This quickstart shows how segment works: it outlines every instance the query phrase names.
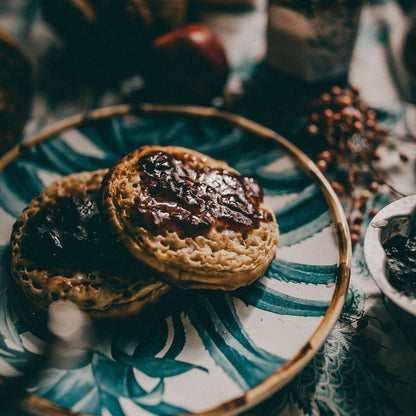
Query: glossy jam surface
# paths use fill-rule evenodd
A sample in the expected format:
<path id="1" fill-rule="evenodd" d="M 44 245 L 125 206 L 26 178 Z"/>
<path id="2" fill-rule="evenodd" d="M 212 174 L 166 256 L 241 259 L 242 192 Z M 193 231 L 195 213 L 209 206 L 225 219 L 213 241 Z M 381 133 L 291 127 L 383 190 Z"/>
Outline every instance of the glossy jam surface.
<path id="1" fill-rule="evenodd" d="M 22 254 L 36 263 L 38 267 L 67 269 L 86 273 L 93 271 L 110 271 L 119 272 L 131 266 L 132 262 L 129 254 L 121 247 L 116 244 L 100 214 L 97 202 L 98 192 L 76 194 L 69 197 L 60 197 L 42 208 L 28 223 L 25 228 L 25 232 L 22 243 Z"/>
<path id="2" fill-rule="evenodd" d="M 176 231 L 180 237 L 193 237 L 206 234 L 212 226 L 239 231 L 245 233 L 257 227 L 261 221 L 267 222 L 273 219 L 271 213 L 259 207 L 264 197 L 263 191 L 255 179 L 222 169 L 215 169 L 205 166 L 201 160 L 187 153 L 167 153 L 159 151 L 155 151 L 142 156 L 136 165 L 140 178 L 140 190 L 135 199 L 135 204 L 129 209 L 128 214 L 136 225 L 143 227 L 156 234 L 162 234 L 168 231 Z"/>
<path id="3" fill-rule="evenodd" d="M 399 234 L 386 241 L 383 245 L 387 256 L 387 268 L 388 278 L 390 282 L 398 291 L 402 292 L 411 297 L 416 297 L 416 235 L 409 238 Z"/>

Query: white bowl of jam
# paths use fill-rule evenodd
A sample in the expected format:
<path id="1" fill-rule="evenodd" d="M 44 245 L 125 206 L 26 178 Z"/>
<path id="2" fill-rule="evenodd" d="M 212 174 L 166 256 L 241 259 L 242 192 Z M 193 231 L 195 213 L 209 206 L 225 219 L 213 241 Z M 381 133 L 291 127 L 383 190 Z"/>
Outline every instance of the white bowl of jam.
<path id="1" fill-rule="evenodd" d="M 374 280 L 386 297 L 402 310 L 416 317 L 416 194 L 396 200 L 384 208 L 372 219 L 367 230 L 364 243 L 364 255 L 369 270 Z"/>

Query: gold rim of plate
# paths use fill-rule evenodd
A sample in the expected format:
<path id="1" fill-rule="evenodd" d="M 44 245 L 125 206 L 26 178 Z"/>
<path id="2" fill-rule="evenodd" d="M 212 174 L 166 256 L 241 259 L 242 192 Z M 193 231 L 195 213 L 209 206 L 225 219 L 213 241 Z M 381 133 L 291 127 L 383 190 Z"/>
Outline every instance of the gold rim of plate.
<path id="1" fill-rule="evenodd" d="M 276 392 L 302 370 L 322 346 L 338 319 L 344 305 L 349 283 L 351 267 L 352 249 L 348 225 L 342 205 L 329 182 L 312 160 L 292 143 L 274 131 L 244 117 L 210 107 L 204 107 L 189 105 L 173 105 L 141 103 L 111 106 L 76 115 L 54 124 L 20 143 L 13 148 L 0 159 L 0 173 L 23 153 L 41 143 L 50 139 L 64 131 L 84 123 L 111 117 L 120 117 L 130 115 L 154 114 L 163 113 L 222 119 L 265 139 L 274 141 L 308 174 L 323 193 L 330 210 L 337 238 L 339 255 L 335 289 L 327 310 L 316 330 L 308 340 L 292 358 L 260 383 L 243 394 L 210 409 L 193 415 L 202 416 L 231 416 L 246 410 L 260 403 Z M 71 411 L 33 394 L 28 393 L 23 402 L 24 408 L 31 409 L 51 416 L 74 415 Z M 78 416 L 93 416 L 88 414 L 77 413 Z M 0 374 L 0 385 L 2 380 Z"/>

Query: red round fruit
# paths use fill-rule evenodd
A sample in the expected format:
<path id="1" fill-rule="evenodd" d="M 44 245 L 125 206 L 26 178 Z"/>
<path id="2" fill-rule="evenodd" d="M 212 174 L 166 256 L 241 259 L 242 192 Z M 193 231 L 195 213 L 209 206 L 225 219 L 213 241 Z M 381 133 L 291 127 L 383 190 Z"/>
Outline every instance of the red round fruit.
<path id="1" fill-rule="evenodd" d="M 151 87 L 158 90 L 160 96 L 180 100 L 192 99 L 207 100 L 216 96 L 221 93 L 227 80 L 229 72 L 229 66 L 224 47 L 220 39 L 212 29 L 203 24 L 194 23 L 187 25 L 156 38 L 153 43 L 155 62 L 149 75 L 149 80 Z"/>

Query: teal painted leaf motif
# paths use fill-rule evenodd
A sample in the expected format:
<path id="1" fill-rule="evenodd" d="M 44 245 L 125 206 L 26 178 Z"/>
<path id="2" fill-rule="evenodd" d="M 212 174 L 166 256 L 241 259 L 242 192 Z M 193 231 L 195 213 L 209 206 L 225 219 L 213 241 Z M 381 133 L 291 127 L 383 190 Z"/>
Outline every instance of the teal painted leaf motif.
<path id="1" fill-rule="evenodd" d="M 163 378 L 159 380 L 153 389 L 149 390 L 143 389 L 140 385 L 140 376 L 138 379 L 134 374 L 133 367 L 130 367 L 127 375 L 126 386 L 127 384 L 128 397 L 138 403 L 158 403 L 162 400 L 162 396 L 164 391 L 164 385 Z"/>
<path id="2" fill-rule="evenodd" d="M 169 404 L 163 400 L 164 385 L 162 378 L 150 392 L 140 387 L 140 380 L 135 377 L 133 373 L 133 368 L 123 363 L 112 361 L 105 357 L 96 355 L 92 361 L 94 374 L 100 393 L 101 405 L 112 411 L 112 416 L 117 415 L 125 415 L 120 405 L 119 397 L 127 398 L 154 414 L 171 414 L 179 412 L 185 412 L 185 410 Z M 164 409 L 169 409 L 170 413 L 163 413 Z M 114 380 L 119 380 L 115 384 Z"/>
<path id="3" fill-rule="evenodd" d="M 242 300 L 247 305 L 251 305 L 257 308 L 278 314 L 286 315 L 307 316 L 321 316 L 325 314 L 329 305 L 329 301 L 320 301 L 300 298 L 277 292 L 276 290 L 269 288 L 257 281 L 249 287 L 242 287 L 235 292 L 236 296 Z"/>
<path id="4" fill-rule="evenodd" d="M 227 160 L 230 162 L 230 156 L 237 148 L 238 150 L 241 143 L 241 132 L 237 129 L 234 128 L 229 131 L 228 130 L 224 133 L 222 132 L 223 128 L 201 124 L 199 127 L 200 137 L 203 139 L 196 143 L 195 149 L 202 153 L 208 154 L 212 157 L 221 160 Z M 189 137 L 188 142 L 188 147 L 193 146 L 192 142 L 194 141 L 194 132 L 191 134 L 188 133 Z M 214 141 L 215 146 L 212 145 Z M 185 147 L 186 143 L 184 143 Z"/>
<path id="5" fill-rule="evenodd" d="M 224 160 L 230 164 L 243 172 L 250 175 L 256 167 L 270 162 L 273 158 L 273 154 L 276 154 L 276 147 L 272 144 L 263 142 L 259 143 L 252 135 L 221 119 L 217 119 L 209 121 L 196 117 L 189 116 L 178 121 L 178 119 L 168 119 L 168 127 L 161 140 L 155 143 L 165 145 L 178 145 L 192 148 L 220 160 Z M 254 139 L 257 145 L 253 146 Z"/>
<path id="6" fill-rule="evenodd" d="M 85 137 L 88 137 L 96 146 L 104 151 L 108 157 L 112 157 L 116 158 L 121 154 L 125 154 L 130 151 L 130 147 L 127 142 L 127 138 L 131 136 L 130 134 L 126 134 L 120 121 L 116 119 L 109 119 L 107 120 L 103 120 L 98 123 L 84 125 L 79 128 L 79 131 L 83 133 Z"/>
<path id="7" fill-rule="evenodd" d="M 10 175 L 10 170 L 6 169 L 0 177 L 0 192 L 2 196 L 0 203 L 1 208 L 7 213 L 13 217 L 17 218 L 30 200 L 30 196 L 26 195 L 22 195 L 16 192 L 15 188 L 14 179 L 13 175 Z M 25 183 L 26 187 L 29 184 Z"/>
<path id="8" fill-rule="evenodd" d="M 191 147 L 198 151 L 204 145 L 208 151 L 212 151 L 213 149 L 211 138 L 216 136 L 214 136 L 217 131 L 217 138 L 224 134 L 228 136 L 230 131 L 230 125 L 225 131 L 223 125 L 213 126 L 207 126 L 198 119 L 190 116 L 180 120 L 173 118 L 168 118 L 167 123 L 163 123 L 163 128 L 157 130 L 156 142 L 155 143 L 163 146 L 168 145 L 177 145 L 185 147 Z M 228 147 L 231 144 L 224 142 Z M 154 122 L 158 123 L 159 121 L 155 119 Z"/>
<path id="9" fill-rule="evenodd" d="M 185 330 L 181 319 L 179 314 L 173 314 L 172 317 L 174 332 L 174 336 L 171 345 L 168 350 L 163 357 L 172 359 L 177 357 L 182 351 L 185 346 L 186 341 Z"/>
<path id="10" fill-rule="evenodd" d="M 298 171 L 289 169 L 282 172 L 273 174 L 268 172 L 267 175 L 260 171 L 260 172 L 253 175 L 264 189 L 266 195 L 284 195 L 297 193 L 310 186 L 311 182 L 309 178 L 303 175 L 300 175 Z"/>
<path id="11" fill-rule="evenodd" d="M 275 163 L 284 156 L 284 153 L 272 143 L 262 143 L 257 146 L 253 146 L 253 141 L 257 139 L 248 133 L 240 134 L 240 142 L 234 150 L 231 147 L 226 155 L 225 153 L 223 159 L 242 173 L 248 176 L 254 176 L 261 182 L 263 181 L 266 187 L 268 183 L 276 185 L 284 174 L 284 172 L 275 173 L 272 169 L 266 169 L 270 164 Z M 213 152 L 213 157 L 216 157 L 216 151 Z"/>
<path id="12" fill-rule="evenodd" d="M 248 352 L 265 360 L 277 362 L 279 358 L 259 348 L 254 344 L 241 323 L 233 303 L 233 299 L 231 294 L 209 293 L 202 292 L 195 301 L 201 304 L 203 304 L 207 311 L 214 317 L 218 314 L 218 320 L 214 320 L 214 324 L 218 333 L 229 334 Z M 285 360 L 281 358 L 281 363 L 285 363 Z"/>
<path id="13" fill-rule="evenodd" d="M 64 160 L 66 159 L 65 152 L 61 149 L 65 145 L 59 137 L 57 137 L 52 140 L 43 144 L 35 149 L 35 151 L 39 159 L 43 161 L 46 165 L 42 165 L 56 172 L 63 176 L 70 174 L 76 171 L 76 166 L 68 165 L 68 161 Z"/>
<path id="14" fill-rule="evenodd" d="M 20 196 L 20 197 L 26 204 L 32 200 L 44 187 L 43 183 L 38 179 L 36 167 L 23 161 L 17 161 L 16 163 L 9 166 L 8 167 L 3 174 L 5 179 L 14 192 Z"/>
<path id="15" fill-rule="evenodd" d="M 0 298 L 0 356 L 13 367 L 19 370 L 23 369 L 26 362 L 26 355 L 19 336 L 17 332 L 9 312 L 10 312 L 7 305 L 7 296 L 1 293 Z M 13 342 L 14 348 L 11 347 L 10 342 Z"/>
<path id="16" fill-rule="evenodd" d="M 153 143 L 149 138 L 149 134 L 155 137 L 155 126 L 152 122 L 147 127 L 144 119 L 139 123 L 140 129 L 127 127 L 117 119 L 106 119 L 95 123 L 88 123 L 80 126 L 79 130 L 84 136 L 89 138 L 90 141 L 107 154 L 107 158 L 111 160 L 118 160 L 121 155 L 125 155 L 134 148 L 146 144 Z"/>
<path id="17" fill-rule="evenodd" d="M 114 155 L 110 152 L 108 153 L 100 149 L 100 155 L 86 155 L 81 152 L 76 150 L 68 144 L 70 138 L 70 134 L 65 140 L 59 136 L 54 137 L 37 146 L 20 158 L 21 162 L 60 174 L 61 176 L 75 172 L 86 170 L 94 170 L 108 167 L 119 159 L 118 155 Z M 82 131 L 74 130 L 75 136 L 82 135 Z M 89 136 L 84 136 L 85 141 L 90 141 Z"/>
<path id="18" fill-rule="evenodd" d="M 269 278 L 285 282 L 294 282 L 312 284 L 321 284 L 326 285 L 331 283 L 335 283 L 338 265 L 315 265 L 303 264 L 287 261 L 277 258 L 273 260 L 265 275 Z"/>
<path id="19" fill-rule="evenodd" d="M 98 354 L 96 354 L 92 360 L 92 367 L 95 381 L 99 387 L 100 392 L 105 391 L 111 393 L 112 395 L 124 397 L 139 397 L 147 393 L 137 382 L 134 382 L 134 377 L 132 374 L 132 367 L 128 366 L 123 363 L 108 359 L 108 358 Z M 117 383 L 113 382 L 117 379 Z"/>
<path id="20" fill-rule="evenodd" d="M 298 193 L 312 184 L 311 179 L 295 165 L 289 165 L 283 170 L 275 170 L 268 166 L 283 158 L 284 154 L 281 150 L 273 146 L 269 148 L 262 145 L 253 148 L 252 144 L 241 152 L 241 146 L 239 146 L 240 152 L 232 152 L 223 159 L 233 166 L 243 174 L 249 176 L 255 177 L 263 188 L 266 195 L 280 195 Z"/>
<path id="21" fill-rule="evenodd" d="M 107 409 L 112 416 L 125 416 L 125 414 L 120 404 L 119 397 L 110 393 L 106 391 L 102 391 L 101 394 L 102 409 L 103 408 Z"/>
<path id="22" fill-rule="evenodd" d="M 311 219 L 305 223 L 303 227 L 300 227 L 283 234 L 280 234 L 279 243 L 279 247 L 287 247 L 299 243 L 323 230 L 328 227 L 331 223 L 331 215 L 329 211 L 324 212 L 318 217 L 314 219 Z M 279 223 L 279 217 L 278 220 Z"/>
<path id="23" fill-rule="evenodd" d="M 319 217 L 328 211 L 328 206 L 322 194 L 315 185 L 310 185 L 303 190 L 290 202 L 284 205 L 284 207 L 274 212 L 278 220 L 280 233 L 284 234 L 300 228 Z M 330 221 L 329 222 L 325 225 L 329 225 Z"/>
<path id="24" fill-rule="evenodd" d="M 92 362 L 95 380 L 99 389 L 100 396 L 103 407 L 112 406 L 117 412 L 122 410 L 119 407 L 119 397 L 129 398 L 139 405 L 143 400 L 146 405 L 151 402 L 155 406 L 162 402 L 163 392 L 163 384 L 160 380 L 153 389 L 149 391 L 142 388 L 133 373 L 133 368 L 120 362 L 116 362 L 104 357 L 96 355 Z M 117 383 L 113 382 L 118 379 Z"/>
<path id="25" fill-rule="evenodd" d="M 94 414 L 100 414 L 100 407 L 91 406 L 100 402 L 96 397 L 98 394 L 91 365 L 76 369 L 69 371 L 62 371 L 56 370 L 52 373 L 45 373 L 44 377 L 34 386 L 36 394 L 66 408 L 71 408 L 76 407 L 83 398 L 89 394 L 88 403 L 85 403 L 90 411 Z"/>
<path id="26" fill-rule="evenodd" d="M 105 158 L 99 158 L 92 156 L 87 156 L 73 150 L 64 140 L 59 137 L 57 137 L 52 140 L 46 142 L 41 146 L 36 147 L 36 152 L 40 153 L 47 162 L 49 167 L 62 175 L 66 175 L 74 172 L 85 171 L 91 171 L 102 168 L 107 168 L 109 165 L 109 161 Z"/>
<path id="27" fill-rule="evenodd" d="M 167 345 L 168 331 L 168 327 L 165 319 L 161 316 L 154 315 L 142 320 L 135 332 L 133 338 L 130 330 L 130 335 L 121 333 L 114 335 L 111 350 L 112 357 L 116 362 L 124 364 L 127 367 L 132 367 L 136 368 L 150 377 L 158 378 L 171 377 L 196 369 L 203 371 L 208 371 L 203 367 L 185 362 L 176 359 L 177 355 L 180 354 L 185 344 L 185 334 L 183 324 L 178 314 L 172 314 L 173 338 L 168 350 L 165 352 L 163 357 L 155 357 Z M 127 339 L 129 344 L 135 343 L 136 346 L 131 354 L 127 353 L 124 349 Z"/>
<path id="28" fill-rule="evenodd" d="M 142 361 L 142 359 L 146 360 L 159 354 L 162 349 L 164 349 L 168 341 L 169 331 L 166 319 L 163 315 L 151 314 L 142 319 L 132 337 L 131 327 L 126 327 L 127 331 L 125 334 L 123 329 L 114 335 L 111 348 L 112 357 L 116 360 L 120 359 L 125 360 L 127 356 L 131 356 L 131 360 Z M 176 358 L 182 351 L 185 345 L 185 330 L 179 314 L 173 313 L 170 317 L 172 324 L 172 337 L 168 350 L 164 353 L 162 358 L 167 360 Z M 126 344 L 133 345 L 131 354 L 127 354 L 124 348 Z"/>
<path id="29" fill-rule="evenodd" d="M 119 355 L 124 353 L 126 344 L 131 351 L 128 354 L 138 359 L 145 357 L 154 356 L 160 352 L 164 347 L 167 341 L 168 333 L 168 328 L 165 318 L 157 314 L 147 314 L 139 321 L 138 321 L 133 332 L 132 331 L 130 325 L 122 325 L 112 334 L 111 349 L 111 356 L 116 360 Z"/>
<path id="30" fill-rule="evenodd" d="M 233 323 L 230 319 L 230 308 L 234 308 L 229 302 L 219 299 L 223 296 L 222 292 L 207 296 L 201 295 L 195 297 L 187 309 L 187 313 L 192 323 L 209 353 L 223 369 L 241 388 L 246 389 L 254 386 L 274 371 L 285 362 L 283 358 L 270 354 L 255 346 L 244 331 L 235 311 L 232 311 Z"/>
<path id="31" fill-rule="evenodd" d="M 23 346 L 21 335 L 23 328 L 17 323 L 9 305 L 9 300 L 6 289 L 2 288 L 0 292 L 0 357 L 6 361 L 10 365 L 14 368 L 20 371 L 23 371 L 29 363 L 36 361 L 39 357 L 39 355 L 29 351 Z M 3 251 L 2 257 L 4 262 L 5 253 L 9 254 L 8 247 L 2 247 L 1 253 Z"/>
<path id="32" fill-rule="evenodd" d="M 150 357 L 137 358 L 121 353 L 116 356 L 118 361 L 138 369 L 150 377 L 158 378 L 171 377 L 179 375 L 191 370 L 196 369 L 207 372 L 207 370 L 203 367 L 174 359 Z"/>
<path id="33" fill-rule="evenodd" d="M 0 357 L 5 361 L 12 367 L 22 373 L 32 365 L 32 363 L 37 363 L 41 358 L 41 356 L 25 349 L 13 350 L 6 343 L 6 346 L 0 346 Z"/>
<path id="34" fill-rule="evenodd" d="M 332 218 L 325 200 L 322 194 L 316 186 L 313 184 L 305 187 L 287 203 L 279 209 L 275 209 L 275 213 L 279 227 L 280 235 L 279 242 L 279 246 L 289 246 L 298 243 L 330 226 L 332 222 Z"/>
<path id="35" fill-rule="evenodd" d="M 76 412 L 82 413 L 90 415 L 102 415 L 100 398 L 99 396 L 97 387 L 96 386 L 92 388 L 88 388 L 82 392 L 83 396 L 80 396 L 80 400 L 74 405 L 72 409 Z"/>

